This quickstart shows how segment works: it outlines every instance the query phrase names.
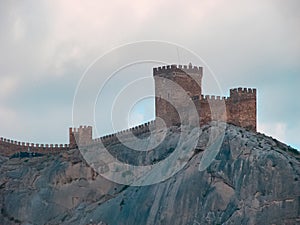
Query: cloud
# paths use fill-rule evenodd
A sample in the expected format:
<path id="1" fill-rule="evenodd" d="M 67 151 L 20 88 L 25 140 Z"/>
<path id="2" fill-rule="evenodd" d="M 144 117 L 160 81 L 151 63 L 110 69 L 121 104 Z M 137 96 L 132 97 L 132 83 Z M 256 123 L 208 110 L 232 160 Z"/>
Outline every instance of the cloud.
<path id="1" fill-rule="evenodd" d="M 269 135 L 273 137 L 274 137 L 282 142 L 286 142 L 287 140 L 287 124 L 282 122 L 277 122 L 279 123 L 258 123 L 258 131 L 267 134 L 265 135 Z"/>
<path id="2" fill-rule="evenodd" d="M 17 89 L 19 85 L 19 81 L 18 81 L 17 77 L 7 76 L 4 76 L 0 77 L 0 101 L 2 98 L 2 100 L 7 98 L 14 93 L 16 89 Z"/>
<path id="3" fill-rule="evenodd" d="M 0 133 L 4 135 L 12 134 L 6 130 L 17 118 L 18 124 L 14 129 L 18 137 L 32 137 L 45 141 L 56 135 L 57 143 L 66 139 L 66 126 L 71 126 L 72 98 L 81 75 L 93 60 L 107 51 L 121 44 L 147 39 L 163 40 L 178 43 L 189 48 L 201 56 L 214 71 L 224 93 L 228 93 L 229 88 L 239 86 L 249 86 L 258 88 L 258 116 L 261 129 L 279 138 L 300 145 L 299 141 L 294 135 L 300 132 L 297 115 L 299 114 L 300 104 L 294 97 L 298 90 L 300 67 L 298 62 L 300 57 L 300 15 L 297 10 L 300 4 L 298 0 L 278 1 L 280 0 L 252 1 L 225 0 L 159 1 L 86 1 L 56 0 L 52 1 L 0 1 L 0 100 L 1 106 Z M 26 127 L 32 124 L 37 127 L 26 132 L 16 127 Z M 149 109 L 137 115 L 136 123 L 141 120 L 141 116 L 153 111 Z M 208 94 L 213 94 L 219 91 L 218 87 L 207 88 Z M 46 120 L 59 121 L 60 125 L 42 122 Z M 107 99 L 100 104 L 104 108 L 110 104 Z M 116 89 L 125 79 L 121 81 L 116 80 Z M 104 125 L 106 118 L 99 119 Z M 153 107 L 153 103 L 149 103 L 147 107 Z"/>
<path id="4" fill-rule="evenodd" d="M 134 114 L 130 115 L 128 123 L 129 127 L 133 127 L 144 123 L 145 119 L 143 114 L 139 113 L 132 113 Z"/>
<path id="5" fill-rule="evenodd" d="M 5 120 L 11 122 L 12 124 L 12 122 L 17 120 L 17 112 L 16 112 L 13 110 L 9 108 L 3 107 L 1 107 L 0 110 L 0 118 L 5 118 Z M 4 126 L 5 126 L 6 129 L 11 128 L 6 126 L 5 125 L 7 124 L 5 123 L 1 123 L 2 128 Z"/>
<path id="6" fill-rule="evenodd" d="M 300 121 L 295 121 L 295 126 L 292 126 L 287 123 L 289 122 L 282 122 L 258 123 L 258 131 L 265 134 L 270 136 L 299 150 L 300 152 L 299 134 L 298 136 L 299 132 Z"/>

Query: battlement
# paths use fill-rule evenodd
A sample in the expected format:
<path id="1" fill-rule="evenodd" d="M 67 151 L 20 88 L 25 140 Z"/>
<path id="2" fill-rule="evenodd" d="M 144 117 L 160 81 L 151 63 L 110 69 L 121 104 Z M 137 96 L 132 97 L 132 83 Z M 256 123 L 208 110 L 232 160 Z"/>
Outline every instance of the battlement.
<path id="1" fill-rule="evenodd" d="M 224 96 L 206 95 L 201 95 L 191 96 L 191 99 L 194 101 L 200 100 L 215 101 L 221 101 L 230 100 L 230 99 L 235 97 L 244 98 L 250 98 L 248 97 L 256 98 L 256 89 L 254 88 L 232 88 L 234 89 L 230 89 L 230 96 L 228 97 Z"/>
<path id="2" fill-rule="evenodd" d="M 70 131 L 74 133 L 77 133 L 89 130 L 93 127 L 85 125 L 83 126 L 81 125 L 80 127 L 76 128 L 70 128 Z"/>
<path id="3" fill-rule="evenodd" d="M 133 127 L 115 133 L 109 134 L 92 140 L 92 126 L 81 126 L 77 128 L 69 128 L 69 134 L 70 140 L 69 144 L 45 144 L 33 143 L 17 141 L 1 137 L 0 138 L 0 150 L 2 155 L 10 156 L 16 153 L 21 152 L 28 152 L 45 154 L 58 153 L 62 151 L 66 151 L 70 149 L 74 149 L 82 146 L 86 146 L 99 143 L 100 142 L 107 144 L 108 143 L 116 143 L 120 137 L 124 139 L 132 137 L 132 135 L 139 135 L 150 132 L 150 126 L 155 124 L 155 120 Z"/>
<path id="4" fill-rule="evenodd" d="M 186 112 L 180 116 L 186 120 L 190 117 L 185 98 L 182 94 L 182 89 L 188 94 L 196 107 L 199 115 L 200 126 L 208 123 L 213 120 L 218 120 L 230 123 L 256 131 L 256 89 L 248 88 L 237 88 L 231 89 L 229 97 L 202 94 L 202 79 L 203 67 L 196 67 L 190 64 L 185 66 L 179 65 L 171 65 L 155 68 L 153 70 L 153 74 L 155 81 L 155 89 L 156 101 L 155 103 L 156 117 L 162 118 L 165 122 L 167 126 L 174 126 L 182 123 L 178 113 L 178 111 Z M 163 78 L 169 79 L 179 85 L 168 88 L 167 83 Z M 176 109 L 172 106 L 177 104 L 177 107 L 181 107 L 181 109 Z M 161 99 L 160 96 L 167 96 L 167 99 Z M 173 105 L 169 103 L 171 101 Z"/>
<path id="5" fill-rule="evenodd" d="M 201 100 L 216 101 L 214 100 L 219 101 L 223 101 L 227 99 L 227 97 L 223 96 L 208 95 L 201 95 L 200 101 Z"/>
<path id="6" fill-rule="evenodd" d="M 150 132 L 150 127 L 151 125 L 155 125 L 155 120 L 142 124 L 128 129 L 127 129 L 114 133 L 103 136 L 92 140 L 92 143 L 95 144 L 100 142 L 105 143 L 114 143 L 118 141 L 120 139 L 118 138 L 126 139 L 133 136 L 131 135 L 139 135 Z"/>
<path id="7" fill-rule="evenodd" d="M 256 89 L 254 88 L 244 88 L 238 87 L 240 88 L 236 88 L 230 89 L 230 95 L 243 94 L 247 93 L 256 94 Z"/>
<path id="8" fill-rule="evenodd" d="M 5 137 L 0 137 L 0 142 L 15 145 L 17 147 L 29 147 L 30 149 L 33 148 L 43 148 L 47 149 L 60 148 L 68 148 L 69 146 L 69 144 L 44 144 L 36 143 L 22 142 L 9 139 L 3 138 Z"/>
<path id="9" fill-rule="evenodd" d="M 257 92 L 255 88 L 243 88 L 239 87 L 239 88 L 230 89 L 230 99 L 234 101 L 236 101 L 244 99 L 256 99 L 256 92 Z"/>
<path id="10" fill-rule="evenodd" d="M 69 144 L 45 144 L 33 143 L 17 141 L 9 139 L 3 138 L 5 137 L 0 137 L 0 148 L 1 154 L 8 156 L 18 152 L 31 152 L 44 154 L 55 153 L 68 150 L 70 148 Z"/>
<path id="11" fill-rule="evenodd" d="M 167 127 L 180 125 L 181 123 L 177 110 L 164 99 L 159 96 L 168 96 L 169 100 L 177 105 L 185 115 L 182 115 L 182 118 L 191 118 L 186 99 L 181 93 L 181 88 L 186 92 L 193 102 L 198 113 L 200 126 L 208 123 L 213 120 L 222 121 L 246 128 L 256 132 L 256 96 L 257 92 L 255 88 L 236 88 L 230 89 L 229 97 L 202 94 L 202 78 L 203 68 L 190 65 L 170 65 L 153 68 L 153 75 L 155 79 L 155 95 L 157 96 L 155 102 L 156 117 L 163 119 Z M 155 125 L 155 120 L 134 127 L 111 134 L 103 136 L 99 138 L 93 139 L 92 134 L 92 126 L 81 126 L 77 128 L 69 128 L 69 144 L 40 144 L 16 141 L 0 137 L 0 152 L 5 155 L 11 155 L 17 152 L 26 152 L 30 151 L 45 154 L 58 152 L 99 143 L 109 144 L 118 142 L 120 138 L 124 139 L 132 138 L 132 135 L 141 135 L 150 132 L 150 125 Z M 182 88 L 174 87 L 170 88 L 166 87 L 165 80 L 160 78 L 167 78 L 178 84 Z"/>
<path id="12" fill-rule="evenodd" d="M 69 128 L 69 138 L 70 148 L 77 148 L 78 146 L 87 145 L 92 142 L 92 126 L 81 126 L 78 128 Z"/>
<path id="13" fill-rule="evenodd" d="M 202 75 L 203 71 L 203 69 L 202 67 L 192 66 L 192 64 L 186 65 L 178 65 L 172 64 L 174 65 L 170 65 L 154 68 L 153 69 L 153 74 L 154 76 L 161 75 L 173 75 L 177 73 L 184 73 L 188 74 L 192 73 L 193 74 L 197 74 Z"/>

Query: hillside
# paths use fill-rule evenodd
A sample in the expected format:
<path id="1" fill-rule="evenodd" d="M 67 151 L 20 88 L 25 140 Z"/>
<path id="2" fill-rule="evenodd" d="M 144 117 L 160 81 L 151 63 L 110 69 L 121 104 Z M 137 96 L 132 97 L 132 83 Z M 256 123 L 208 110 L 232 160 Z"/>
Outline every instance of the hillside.
<path id="1" fill-rule="evenodd" d="M 200 139 L 196 148 L 190 146 L 192 152 L 183 168 L 173 176 L 159 183 L 145 186 L 131 186 L 116 184 L 103 178 L 92 169 L 76 149 L 58 154 L 35 157 L 11 158 L 1 156 L 0 179 L 1 207 L 0 224 L 78 224 L 101 223 L 111 225 L 170 224 L 178 225 L 185 224 L 195 225 L 200 224 L 300 224 L 300 157 L 297 151 L 271 138 L 259 133 L 250 132 L 244 129 L 232 125 L 228 125 L 216 156 L 206 169 L 202 170 L 203 157 L 207 157 L 207 151 L 213 151 L 216 146 L 208 140 L 210 132 L 214 129 L 214 124 L 202 127 Z M 174 143 L 170 140 L 177 139 L 178 128 L 173 128 L 168 132 L 167 140 L 159 147 L 158 152 L 147 157 L 139 157 L 139 163 L 152 163 L 156 160 L 161 160 L 160 155 L 164 149 L 170 149 Z M 112 152 L 124 152 L 123 157 L 133 162 L 134 156 L 119 144 L 111 146 Z M 162 157 L 167 157 L 173 152 L 168 152 Z M 185 140 L 185 146 L 189 146 L 189 140 Z"/>

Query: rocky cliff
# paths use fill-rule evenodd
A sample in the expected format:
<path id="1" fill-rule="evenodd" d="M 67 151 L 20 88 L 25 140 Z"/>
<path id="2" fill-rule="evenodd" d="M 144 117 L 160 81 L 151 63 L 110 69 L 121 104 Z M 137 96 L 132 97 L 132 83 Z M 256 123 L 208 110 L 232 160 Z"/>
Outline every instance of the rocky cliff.
<path id="1" fill-rule="evenodd" d="M 217 152 L 213 160 L 203 168 L 201 164 L 207 155 L 207 151 L 213 151 L 216 146 L 207 139 L 214 125 L 202 127 L 200 139 L 196 148 L 192 147 L 193 154 L 189 156 L 188 160 L 182 169 L 173 176 L 159 183 L 145 186 L 132 186 L 116 184 L 102 177 L 92 169 L 76 149 L 54 155 L 47 155 L 35 157 L 0 157 L 0 205 L 1 209 L 0 220 L 0 225 L 13 224 L 106 224 L 110 225 L 171 224 L 177 225 L 188 224 L 192 225 L 203 224 L 300 224 L 300 157 L 298 152 L 288 146 L 262 134 L 250 132 L 238 127 L 228 125 Z M 165 149 L 170 149 L 170 140 L 160 146 L 160 150 Z M 115 144 L 112 148 L 115 152 L 124 150 L 121 145 Z M 153 160 L 153 154 L 150 158 L 142 159 L 143 162 Z M 176 134 L 173 129 L 169 138 Z"/>

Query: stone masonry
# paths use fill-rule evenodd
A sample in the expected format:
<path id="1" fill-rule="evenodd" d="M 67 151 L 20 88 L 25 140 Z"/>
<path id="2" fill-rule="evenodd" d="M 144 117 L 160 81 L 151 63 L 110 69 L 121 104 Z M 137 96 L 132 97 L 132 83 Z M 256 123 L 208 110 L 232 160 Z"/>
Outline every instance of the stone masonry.
<path id="1" fill-rule="evenodd" d="M 161 67 L 153 68 L 153 74 L 155 82 L 155 93 L 156 97 L 155 102 L 156 120 L 113 134 L 94 139 L 92 137 L 92 126 L 81 126 L 78 128 L 69 128 L 69 144 L 40 144 L 20 142 L 0 137 L 0 150 L 3 155 L 9 156 L 18 152 L 32 152 L 48 154 L 55 153 L 88 145 L 95 144 L 99 142 L 110 143 L 117 141 L 117 136 L 120 135 L 126 136 L 132 133 L 138 135 L 149 132 L 149 126 L 157 126 L 157 121 L 163 121 L 167 127 L 173 126 L 186 125 L 202 126 L 212 121 L 223 121 L 256 132 L 257 117 L 256 116 L 256 89 L 246 88 L 240 88 L 230 89 L 230 97 L 202 95 L 202 86 L 203 68 L 190 65 L 170 65 Z"/>
<path id="2" fill-rule="evenodd" d="M 155 68 L 153 69 L 153 73 L 155 81 L 155 86 L 156 102 L 155 100 L 156 117 L 163 119 L 167 126 L 179 125 L 186 122 L 184 118 L 189 118 L 189 115 L 184 115 L 190 113 L 192 107 L 194 107 L 198 113 L 200 126 L 208 123 L 213 120 L 218 121 L 222 121 L 242 127 L 246 128 L 252 131 L 256 131 L 256 89 L 242 88 L 230 89 L 230 96 L 227 97 L 203 95 L 201 84 L 202 86 L 203 68 L 201 67 L 193 67 L 191 64 L 187 66 L 172 65 Z M 184 112 L 181 119 L 179 118 L 178 111 Z M 194 103 L 187 105 L 188 97 Z M 172 83 L 178 84 L 177 86 Z"/>

